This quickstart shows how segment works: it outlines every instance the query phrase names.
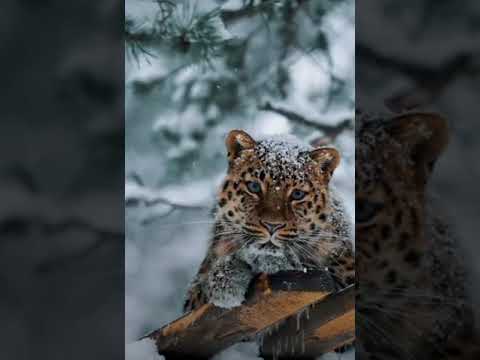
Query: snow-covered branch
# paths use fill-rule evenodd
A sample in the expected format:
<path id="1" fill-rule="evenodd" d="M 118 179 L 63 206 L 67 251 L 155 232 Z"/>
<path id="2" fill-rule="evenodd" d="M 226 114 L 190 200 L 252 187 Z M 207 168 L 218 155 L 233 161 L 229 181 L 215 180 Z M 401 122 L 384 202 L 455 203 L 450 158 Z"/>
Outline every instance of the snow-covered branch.
<path id="1" fill-rule="evenodd" d="M 2 201 L 0 208 L 0 232 L 14 232 L 24 230 L 32 224 L 45 233 L 53 234 L 70 230 L 85 230 L 102 236 L 123 238 L 124 233 L 123 222 L 115 218 L 107 219 L 97 216 L 95 210 L 106 206 L 110 203 L 115 207 L 114 199 L 105 199 L 94 193 L 86 195 L 76 201 L 76 206 L 72 207 L 54 200 L 39 192 L 32 191 L 23 184 L 8 182 L 3 184 L 0 194 Z"/>
<path id="2" fill-rule="evenodd" d="M 127 181 L 125 184 L 125 207 L 135 207 L 142 206 L 148 208 L 148 215 L 141 221 L 144 226 L 158 219 L 166 217 L 170 215 L 177 210 L 207 210 L 209 207 L 199 204 L 182 203 L 169 198 L 165 194 L 162 190 L 148 187 L 137 181 Z"/>
<path id="3" fill-rule="evenodd" d="M 273 7 L 278 6 L 274 1 L 265 1 L 255 5 L 255 1 L 249 0 L 245 6 L 235 10 L 222 10 L 221 15 L 222 20 L 227 24 L 231 24 L 243 19 L 259 15 L 267 11 L 271 11 Z M 297 0 L 295 10 L 299 9 L 310 0 Z"/>
<path id="4" fill-rule="evenodd" d="M 341 133 L 345 130 L 353 130 L 353 120 L 349 118 L 341 120 L 338 124 L 334 125 L 329 125 L 325 124 L 320 121 L 314 120 L 309 119 L 293 111 L 274 106 L 268 102 L 258 108 L 260 109 L 258 110 L 269 111 L 276 113 L 285 117 L 291 121 L 300 125 L 316 129 L 322 131 L 325 135 L 327 137 L 333 140 Z"/>

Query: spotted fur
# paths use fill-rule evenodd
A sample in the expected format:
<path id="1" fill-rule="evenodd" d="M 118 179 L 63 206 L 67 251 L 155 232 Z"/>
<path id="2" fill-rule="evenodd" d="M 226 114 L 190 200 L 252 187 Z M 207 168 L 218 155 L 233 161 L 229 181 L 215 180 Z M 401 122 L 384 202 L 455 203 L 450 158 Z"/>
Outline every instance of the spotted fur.
<path id="1" fill-rule="evenodd" d="M 471 313 L 465 289 L 465 272 L 455 240 L 444 220 L 434 213 L 435 207 L 427 205 L 431 202 L 427 186 L 435 162 L 447 144 L 448 132 L 446 120 L 435 114 L 425 113 L 413 113 L 394 116 L 374 116 L 359 112 L 357 116 L 356 135 L 356 236 L 357 298 L 356 302 L 357 326 L 357 356 L 361 359 L 437 359 L 449 358 L 468 359 L 480 358 L 479 353 L 472 357 L 476 350 L 472 347 L 474 332 Z"/>
<path id="2" fill-rule="evenodd" d="M 313 149 L 289 138 L 273 138 L 256 141 L 243 131 L 233 130 L 226 139 L 228 155 L 228 172 L 218 194 L 218 203 L 215 215 L 215 225 L 207 254 L 187 295 L 185 312 L 211 302 L 218 306 L 229 307 L 238 305 L 242 302 L 250 280 L 258 273 L 273 273 L 283 270 L 296 270 L 328 268 L 341 285 L 352 284 L 355 280 L 354 257 L 350 236 L 351 229 L 344 213 L 341 201 L 329 185 L 330 179 L 340 159 L 338 152 L 332 148 Z"/>

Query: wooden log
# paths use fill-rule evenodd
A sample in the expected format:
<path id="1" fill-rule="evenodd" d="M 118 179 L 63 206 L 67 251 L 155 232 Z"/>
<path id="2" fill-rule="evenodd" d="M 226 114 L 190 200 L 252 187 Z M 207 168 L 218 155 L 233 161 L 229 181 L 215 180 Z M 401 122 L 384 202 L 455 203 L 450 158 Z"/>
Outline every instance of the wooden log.
<path id="1" fill-rule="evenodd" d="M 158 352 L 168 359 L 206 359 L 236 343 L 242 341 L 252 339 L 258 334 L 290 317 L 307 306 L 318 302 L 336 291 L 336 286 L 329 273 L 323 271 L 307 272 L 284 272 L 269 276 L 261 276 L 255 281 L 248 294 L 246 302 L 241 306 L 230 309 L 222 309 L 210 304 L 206 304 L 146 336 L 156 342 Z"/>
<path id="2" fill-rule="evenodd" d="M 313 358 L 327 352 L 333 351 L 343 345 L 352 343 L 355 338 L 355 295 L 354 284 L 347 288 L 332 294 L 308 306 L 302 311 L 288 318 L 276 329 L 263 336 L 261 351 L 262 356 L 266 359 L 284 359 L 294 356 L 295 359 L 308 358 Z"/>

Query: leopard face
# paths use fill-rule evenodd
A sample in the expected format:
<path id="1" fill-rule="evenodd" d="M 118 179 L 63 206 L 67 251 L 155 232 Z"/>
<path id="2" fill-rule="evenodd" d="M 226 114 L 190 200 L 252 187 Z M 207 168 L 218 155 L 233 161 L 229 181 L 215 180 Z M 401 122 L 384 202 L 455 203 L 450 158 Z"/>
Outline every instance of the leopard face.
<path id="1" fill-rule="evenodd" d="M 266 254 L 274 257 L 288 255 L 292 260 L 296 258 L 297 262 L 327 246 L 329 237 L 332 241 L 335 235 L 328 218 L 332 210 L 329 201 L 328 185 L 333 172 L 340 160 L 338 152 L 332 148 L 313 149 L 285 139 L 274 139 L 255 141 L 246 132 L 234 130 L 226 139 L 229 165 L 228 172 L 218 196 L 217 227 L 216 234 L 231 234 L 242 241 L 219 241 L 217 248 L 217 255 L 222 255 L 236 251 L 242 247 L 247 250 L 255 250 L 256 254 Z M 318 240 L 320 236 L 324 239 L 320 244 Z"/>
<path id="2" fill-rule="evenodd" d="M 379 287 L 386 284 L 402 286 L 402 282 L 416 281 L 416 271 L 419 267 L 427 247 L 427 240 L 425 236 L 425 204 L 426 182 L 436 155 L 428 151 L 426 141 L 436 142 L 438 139 L 428 137 L 433 135 L 433 130 L 428 130 L 426 126 L 440 126 L 426 123 L 434 118 L 424 114 L 412 114 L 385 120 L 375 119 L 360 125 L 357 132 L 356 169 L 356 230 L 358 251 L 362 251 L 357 266 L 362 273 L 372 272 L 372 279 Z"/>
<path id="3" fill-rule="evenodd" d="M 388 118 L 364 118 L 362 114 L 357 115 L 356 154 L 356 239 L 357 298 L 356 305 L 358 317 L 357 333 L 359 341 L 358 356 L 366 359 L 368 354 L 384 358 L 409 358 L 418 351 L 421 342 L 432 335 L 428 333 L 435 327 L 433 305 L 438 298 L 434 291 L 429 252 L 431 239 L 427 236 L 426 185 L 435 161 L 446 145 L 448 132 L 445 120 L 435 114 L 414 113 Z"/>

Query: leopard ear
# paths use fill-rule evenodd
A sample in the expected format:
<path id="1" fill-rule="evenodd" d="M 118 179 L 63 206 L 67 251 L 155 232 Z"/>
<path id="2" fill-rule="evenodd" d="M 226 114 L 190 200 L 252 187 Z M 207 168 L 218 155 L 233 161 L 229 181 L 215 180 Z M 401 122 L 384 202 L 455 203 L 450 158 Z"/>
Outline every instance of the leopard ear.
<path id="1" fill-rule="evenodd" d="M 225 141 L 228 153 L 228 159 L 234 159 L 238 157 L 242 151 L 249 149 L 253 149 L 256 144 L 255 140 L 249 135 L 245 132 L 241 130 L 231 130 L 227 136 L 226 141 Z"/>
<path id="2" fill-rule="evenodd" d="M 447 146 L 448 142 L 449 133 L 447 120 L 435 113 L 411 113 L 397 116 L 392 119 L 387 129 L 388 134 L 405 148 L 410 159 L 414 165 L 421 181 L 425 182 L 432 170 L 435 162 Z"/>
<path id="3" fill-rule="evenodd" d="M 324 147 L 326 148 L 319 148 L 309 152 L 311 158 L 315 163 L 319 165 L 321 173 L 326 173 L 330 177 L 338 165 L 340 161 L 340 155 L 338 151 L 334 148 L 330 148 Z"/>

